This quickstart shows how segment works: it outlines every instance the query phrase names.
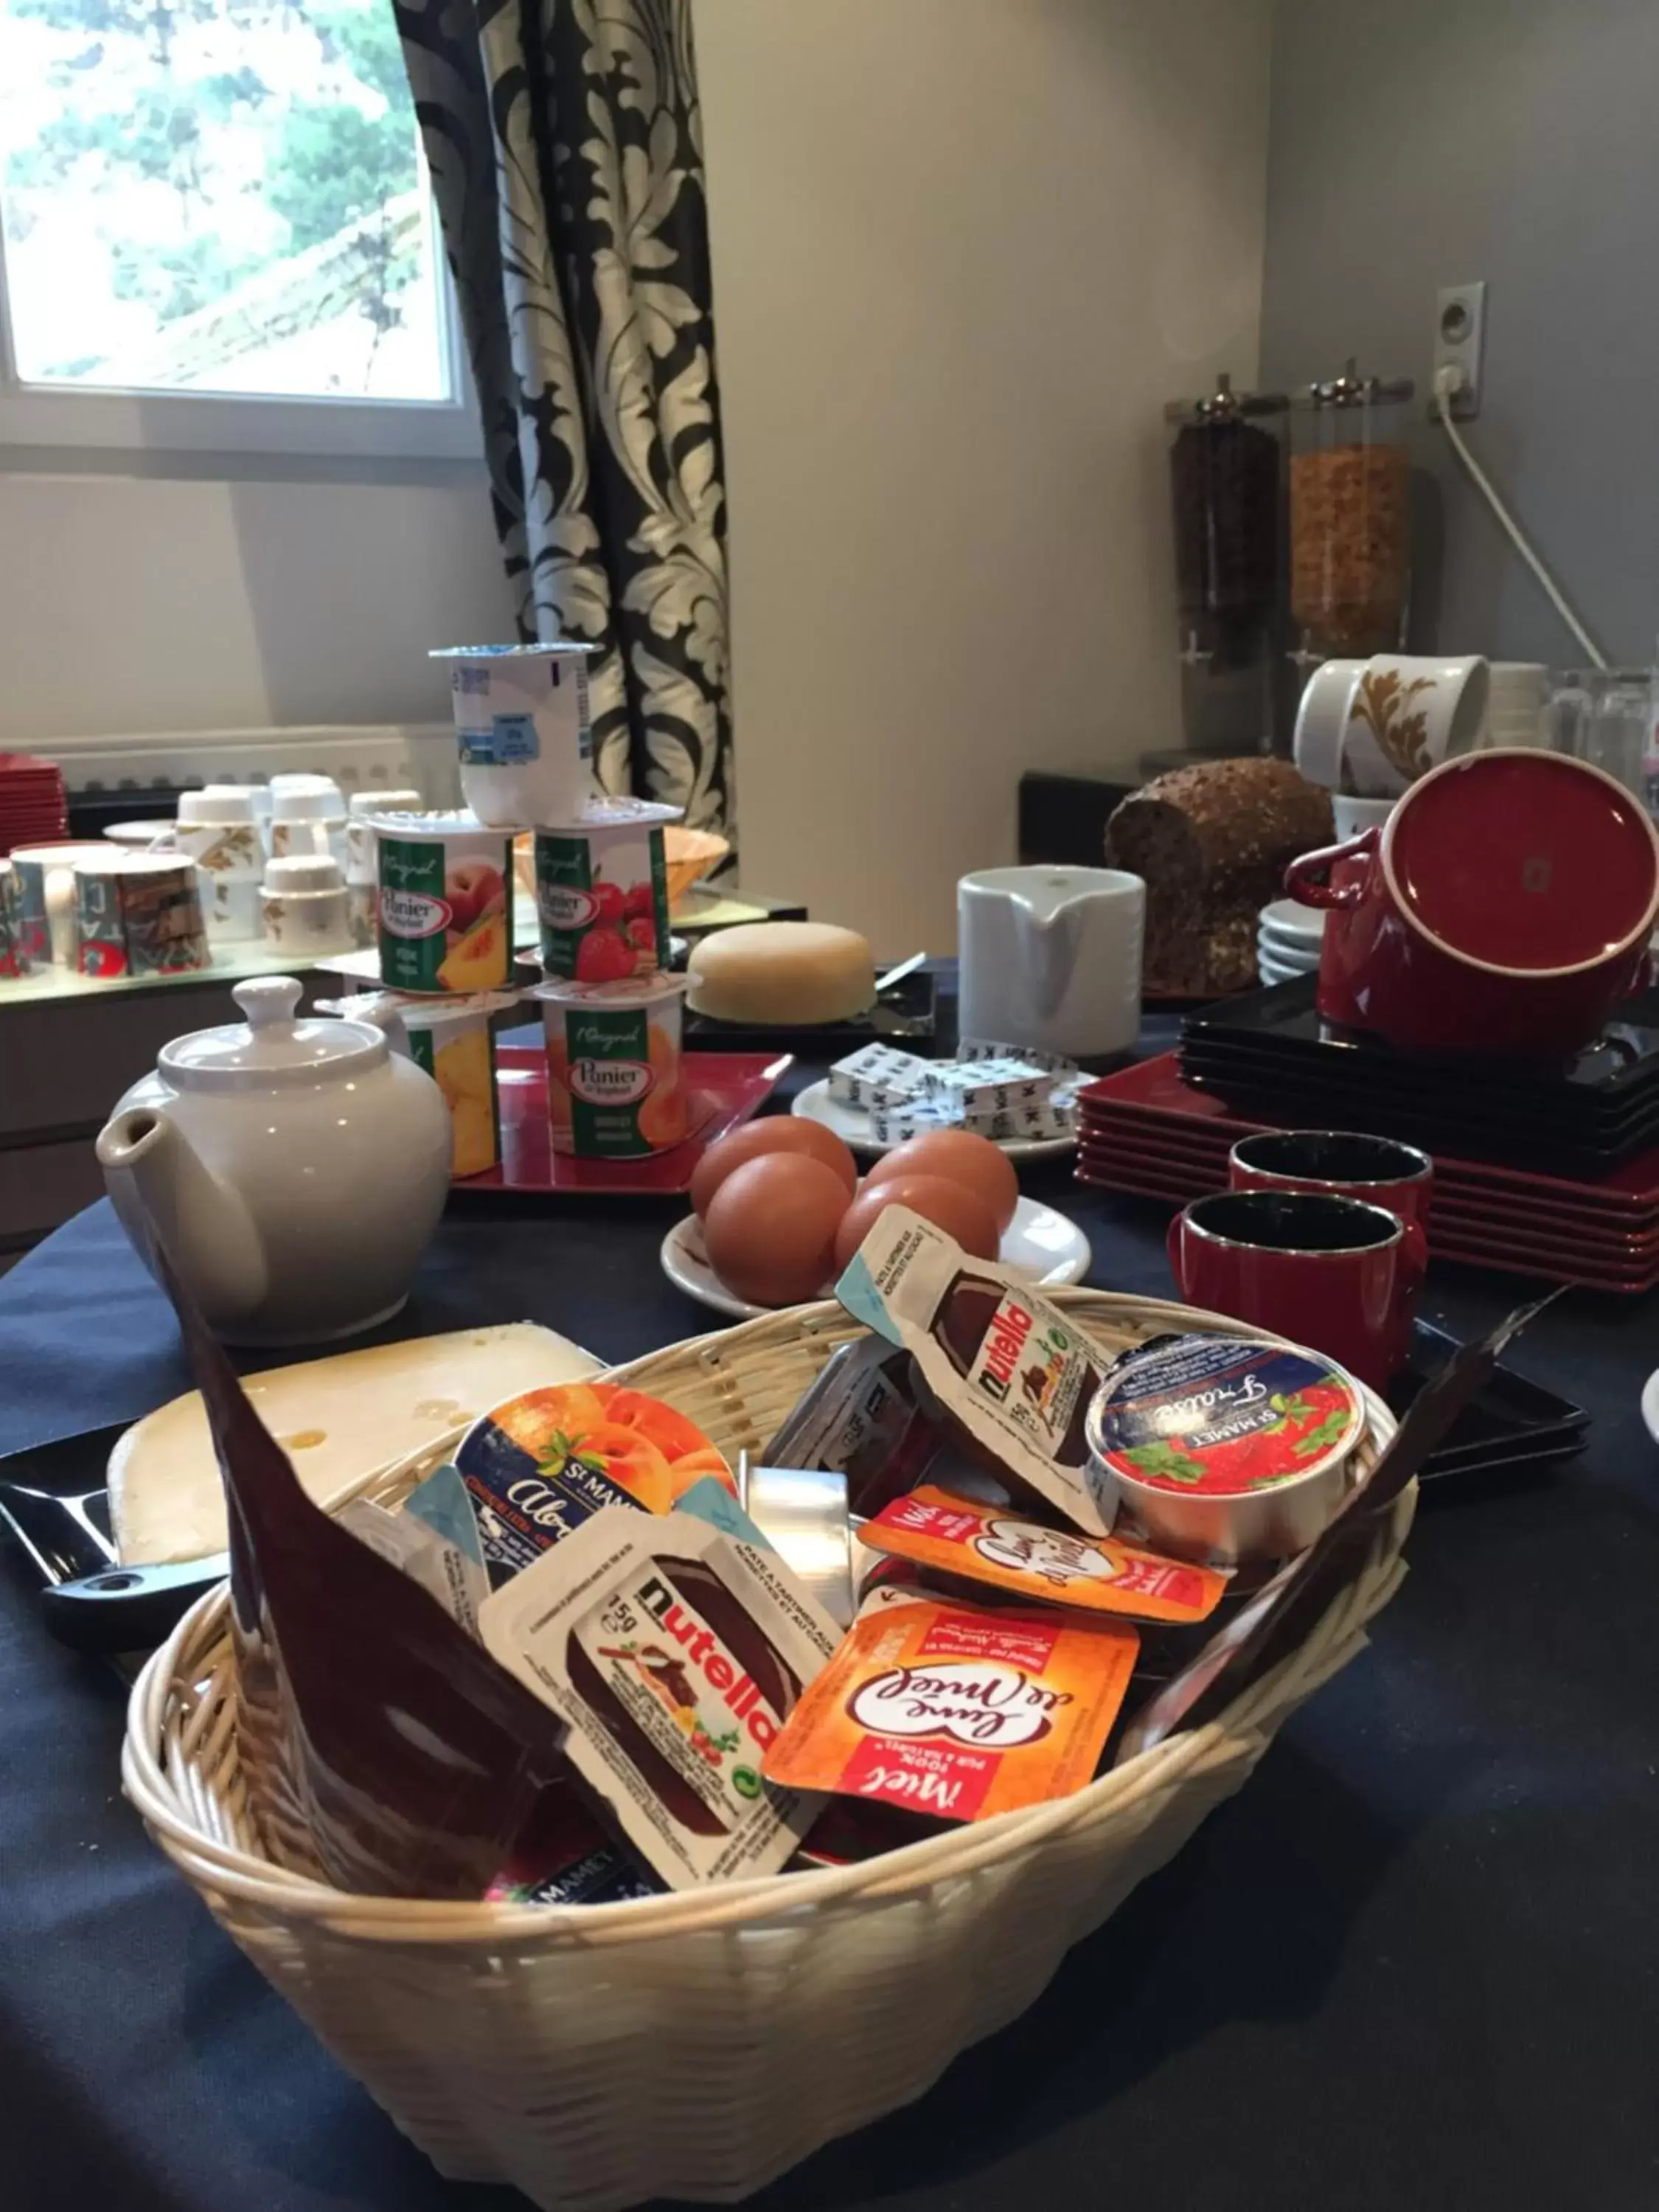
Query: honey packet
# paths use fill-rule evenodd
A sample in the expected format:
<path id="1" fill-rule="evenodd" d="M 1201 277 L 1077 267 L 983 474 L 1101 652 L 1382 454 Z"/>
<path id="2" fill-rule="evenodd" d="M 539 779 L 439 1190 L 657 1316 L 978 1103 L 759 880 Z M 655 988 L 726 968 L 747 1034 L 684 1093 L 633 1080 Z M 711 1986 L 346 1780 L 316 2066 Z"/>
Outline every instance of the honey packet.
<path id="1" fill-rule="evenodd" d="M 1178 1561 L 1110 1537 L 1086 1538 L 1041 1524 L 931 1485 L 890 1504 L 858 1531 L 861 1544 L 948 1575 L 990 1584 L 1018 1596 L 1087 1611 L 1161 1622 L 1194 1622 L 1207 1617 L 1220 1601 L 1229 1578 L 1224 1572 Z"/>
<path id="2" fill-rule="evenodd" d="M 1013 1271 L 971 1257 L 936 1227 L 900 1204 L 882 1211 L 835 1288 L 848 1313 L 908 1352 L 945 1416 L 1012 1477 L 1091 1534 L 1104 1534 L 1110 1522 L 1091 1486 L 1085 1418 L 1108 1361 L 1068 1317 Z"/>
<path id="3" fill-rule="evenodd" d="M 907 1593 L 903 1601 L 863 1614 L 799 1703 L 763 1761 L 767 1781 L 805 1791 L 829 1792 L 967 1822 L 1073 1794 L 1091 1781 L 1128 1686 L 1139 1645 L 1138 1632 L 1126 1622 L 1086 1621 L 1061 1613 L 999 1611 Z"/>

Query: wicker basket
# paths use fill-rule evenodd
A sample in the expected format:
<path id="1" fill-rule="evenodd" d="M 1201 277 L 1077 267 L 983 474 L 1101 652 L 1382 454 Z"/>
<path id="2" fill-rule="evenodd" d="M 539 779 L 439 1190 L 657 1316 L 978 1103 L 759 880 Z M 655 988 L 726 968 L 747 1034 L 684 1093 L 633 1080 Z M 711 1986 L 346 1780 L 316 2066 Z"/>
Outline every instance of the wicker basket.
<path id="1" fill-rule="evenodd" d="M 223 1590 L 201 1601 L 146 1667 L 133 1691 L 123 1767 L 125 1788 L 152 1832 L 237 1943 L 446 2176 L 515 2185 L 540 2207 L 601 2212 L 661 2196 L 724 2203 L 740 2199 L 827 2141 L 920 2095 L 963 2048 L 1014 2019 L 1042 1990 L 1067 1948 L 1095 1928 L 1244 1780 L 1288 1714 L 1362 1648 L 1365 1625 L 1398 1587 L 1414 1492 L 1406 1491 L 1364 1568 L 1299 1650 L 1199 1730 L 1174 1737 L 1066 1799 L 963 1828 L 866 1863 L 590 1908 L 419 1902 L 345 1895 L 260 1856 L 245 1819 Z M 671 1398 L 727 1450 L 758 1448 L 834 1347 L 859 1332 L 837 1307 L 799 1309 L 656 1353 L 617 1372 Z M 1087 1291 L 1056 1297 L 1114 1352 L 1170 1327 L 1218 1325 L 1185 1309 Z M 365 1485 L 395 1498 L 453 1447 L 453 1437 Z M 1366 1455 L 1393 1433 L 1390 1415 L 1372 1399 Z"/>

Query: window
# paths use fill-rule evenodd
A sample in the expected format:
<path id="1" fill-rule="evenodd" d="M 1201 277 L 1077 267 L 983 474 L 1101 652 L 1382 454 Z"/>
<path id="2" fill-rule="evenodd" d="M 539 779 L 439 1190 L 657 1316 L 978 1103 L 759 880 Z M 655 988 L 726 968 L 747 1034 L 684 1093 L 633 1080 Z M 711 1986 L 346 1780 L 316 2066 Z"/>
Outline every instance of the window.
<path id="1" fill-rule="evenodd" d="M 390 0 L 0 0 L 0 226 L 4 336 L 0 441 L 441 453 L 478 449 L 456 341 L 455 316 Z"/>

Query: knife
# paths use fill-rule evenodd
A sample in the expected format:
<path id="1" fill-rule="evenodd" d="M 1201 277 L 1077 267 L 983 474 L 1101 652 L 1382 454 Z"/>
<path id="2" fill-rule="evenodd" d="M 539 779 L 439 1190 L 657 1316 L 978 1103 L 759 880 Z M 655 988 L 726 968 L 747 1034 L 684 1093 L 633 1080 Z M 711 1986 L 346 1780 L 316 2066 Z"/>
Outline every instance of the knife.
<path id="1" fill-rule="evenodd" d="M 137 1565 L 113 1565 L 99 1571 L 46 1587 L 41 1593 L 42 1615 L 52 1633 L 66 1644 L 82 1651 L 105 1653 L 150 1649 L 162 1642 L 192 1604 L 228 1577 L 231 1569 L 228 1551 L 186 1561 Z"/>

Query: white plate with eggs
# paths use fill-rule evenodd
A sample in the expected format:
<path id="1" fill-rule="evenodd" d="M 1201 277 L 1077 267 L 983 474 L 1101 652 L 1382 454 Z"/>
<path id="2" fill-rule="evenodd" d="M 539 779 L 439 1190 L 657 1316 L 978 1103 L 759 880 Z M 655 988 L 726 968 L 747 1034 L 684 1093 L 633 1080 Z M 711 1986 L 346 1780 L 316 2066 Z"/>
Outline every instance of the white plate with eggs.
<path id="1" fill-rule="evenodd" d="M 1024 1273 L 1034 1285 L 1053 1287 L 1082 1281 L 1092 1261 L 1090 1243 L 1078 1224 L 1054 1209 L 1021 1194 L 1000 1243 L 1000 1263 Z M 675 1286 L 713 1310 L 741 1320 L 758 1317 L 773 1310 L 740 1298 L 726 1287 L 708 1261 L 699 1219 L 692 1213 L 676 1224 L 665 1237 L 660 1255 L 664 1273 Z M 822 1295 L 833 1295 L 833 1285 L 825 1285 Z"/>
<path id="2" fill-rule="evenodd" d="M 793 1102 L 792 1111 L 795 1115 L 820 1123 L 839 1135 L 855 1153 L 875 1158 L 896 1149 L 900 1140 L 883 1141 L 873 1135 L 867 1110 L 844 1103 L 830 1096 L 828 1079 L 822 1079 L 802 1091 Z M 997 1146 L 1013 1161 L 1035 1160 L 1064 1157 L 1076 1149 L 1074 1131 L 1054 1138 L 998 1139 Z"/>

